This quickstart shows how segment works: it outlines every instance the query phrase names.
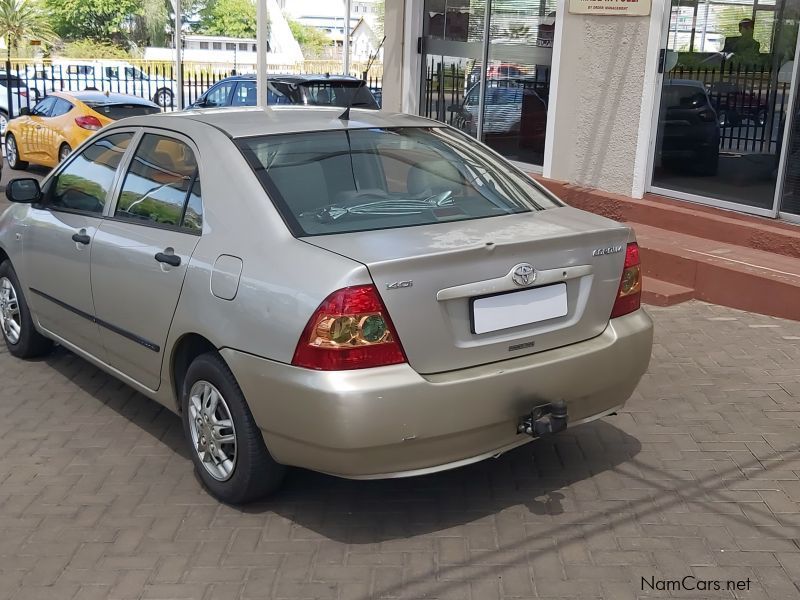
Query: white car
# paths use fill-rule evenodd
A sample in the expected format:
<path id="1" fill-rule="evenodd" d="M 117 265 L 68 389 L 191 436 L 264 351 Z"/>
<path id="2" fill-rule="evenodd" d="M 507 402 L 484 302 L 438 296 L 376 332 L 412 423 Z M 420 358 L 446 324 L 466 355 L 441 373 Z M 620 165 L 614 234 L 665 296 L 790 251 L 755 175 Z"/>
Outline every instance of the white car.
<path id="1" fill-rule="evenodd" d="M 12 107 L 13 116 L 18 116 L 21 107 L 25 107 L 35 104 L 36 98 L 30 94 L 30 91 L 21 78 L 17 76 L 12 72 L 9 80 L 5 70 L 0 70 L 0 135 L 4 135 L 9 119 L 9 105 Z M 8 86 L 11 88 L 11 103 L 9 104 Z"/>
<path id="2" fill-rule="evenodd" d="M 151 100 L 164 109 L 173 105 L 177 86 L 176 82 L 168 77 L 169 73 L 162 71 L 155 73 L 149 73 L 125 61 L 113 60 L 79 60 L 65 59 L 54 61 L 52 65 L 40 65 L 27 71 L 29 85 L 35 89 L 37 97 L 41 98 L 53 91 L 80 91 L 91 89 L 133 95 Z"/>

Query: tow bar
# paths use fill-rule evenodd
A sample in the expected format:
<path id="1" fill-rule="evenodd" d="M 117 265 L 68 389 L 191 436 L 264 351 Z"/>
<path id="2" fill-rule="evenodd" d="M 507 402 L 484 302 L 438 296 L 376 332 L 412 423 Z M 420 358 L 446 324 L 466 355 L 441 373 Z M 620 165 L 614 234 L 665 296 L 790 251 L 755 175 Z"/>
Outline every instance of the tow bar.
<path id="1" fill-rule="evenodd" d="M 564 400 L 559 400 L 555 402 L 538 406 L 534 408 L 528 416 L 522 418 L 518 425 L 518 433 L 524 433 L 533 437 L 541 437 L 545 435 L 557 433 L 566 429 L 568 419 L 567 410 L 567 406 Z"/>

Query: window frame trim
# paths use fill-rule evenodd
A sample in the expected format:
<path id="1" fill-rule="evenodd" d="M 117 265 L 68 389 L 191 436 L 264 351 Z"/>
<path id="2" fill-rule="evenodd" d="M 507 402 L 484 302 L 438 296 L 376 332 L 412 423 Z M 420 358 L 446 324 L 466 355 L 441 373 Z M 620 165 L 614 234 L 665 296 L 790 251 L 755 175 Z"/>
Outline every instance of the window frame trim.
<path id="1" fill-rule="evenodd" d="M 200 230 L 196 232 L 187 229 L 180 225 L 172 225 L 141 221 L 116 216 L 116 210 L 121 194 L 124 181 L 134 157 L 145 135 L 149 134 L 174 139 L 186 144 L 194 154 L 197 166 L 193 175 L 182 206 L 180 223 L 183 223 L 184 217 L 192 187 L 199 177 L 201 158 L 199 150 L 191 139 L 175 131 L 149 127 L 141 127 L 131 144 L 135 149 L 126 155 L 120 165 L 121 168 L 117 175 L 113 189 L 113 195 L 108 214 L 103 216 L 104 220 L 163 230 L 167 230 L 198 237 L 202 236 L 205 225 L 205 205 L 201 196 L 200 201 L 203 208 L 203 223 Z"/>

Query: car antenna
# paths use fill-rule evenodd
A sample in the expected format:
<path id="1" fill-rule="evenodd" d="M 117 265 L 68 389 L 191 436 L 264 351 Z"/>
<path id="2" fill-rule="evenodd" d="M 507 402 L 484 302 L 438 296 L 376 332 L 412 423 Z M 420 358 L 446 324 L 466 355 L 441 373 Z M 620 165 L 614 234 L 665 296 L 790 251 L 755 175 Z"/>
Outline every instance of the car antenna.
<path id="1" fill-rule="evenodd" d="M 344 121 L 349 121 L 350 117 L 350 111 L 359 90 L 366 85 L 366 81 L 361 80 L 358 85 L 355 89 L 351 97 L 345 110 L 338 118 Z"/>

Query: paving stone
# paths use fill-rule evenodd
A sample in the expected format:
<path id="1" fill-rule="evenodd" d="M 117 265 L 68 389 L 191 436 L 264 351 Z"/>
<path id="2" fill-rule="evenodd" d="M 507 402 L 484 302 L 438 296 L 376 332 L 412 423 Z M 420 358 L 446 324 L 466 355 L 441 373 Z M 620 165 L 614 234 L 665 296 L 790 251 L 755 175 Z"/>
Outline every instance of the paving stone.
<path id="1" fill-rule="evenodd" d="M 642 590 L 641 577 L 675 580 L 687 575 L 722 580 L 752 576 L 751 591 L 737 593 L 736 598 L 800 599 L 800 464 L 800 324 L 693 302 L 673 307 L 650 309 L 656 323 L 656 342 L 649 371 L 621 413 L 522 447 L 495 460 L 419 479 L 367 482 L 347 481 L 303 471 L 292 472 L 283 490 L 269 501 L 244 510 L 219 505 L 199 485 L 192 472 L 178 418 L 61 348 L 42 361 L 17 361 L 0 348 L 0 450 L 5 458 L 0 474 L 0 598 L 127 599 L 329 598 L 339 600 L 423 598 L 479 600 L 521 600 L 533 598 L 660 598 L 671 593 Z M 674 598 L 731 597 L 676 591 Z"/>

